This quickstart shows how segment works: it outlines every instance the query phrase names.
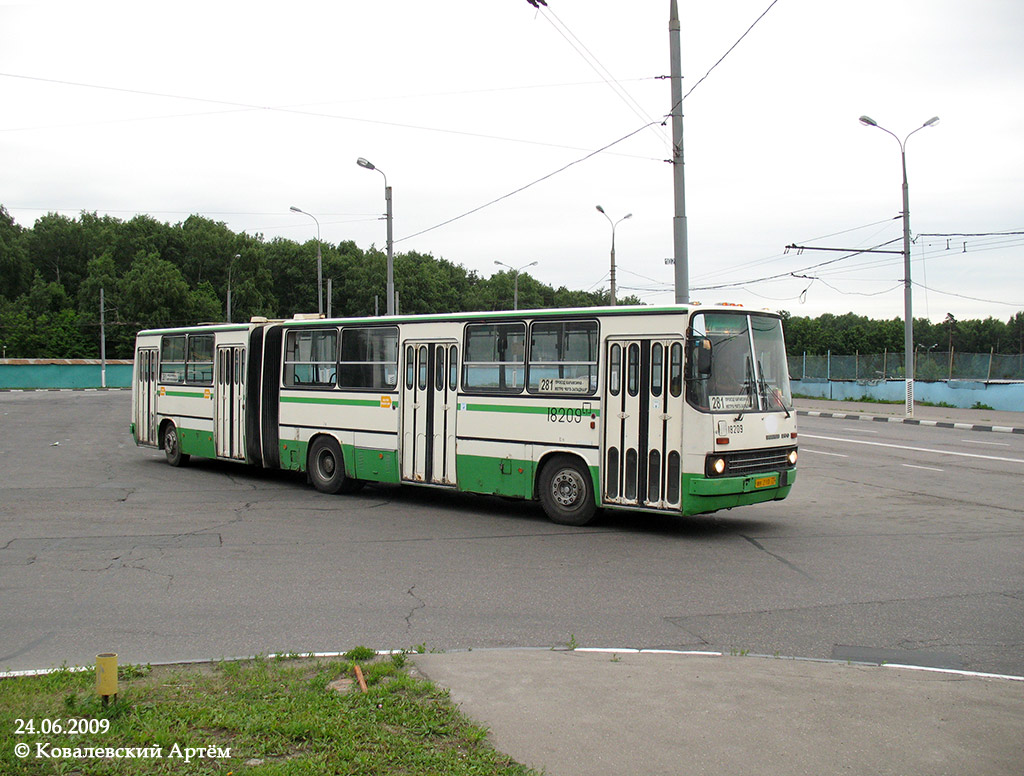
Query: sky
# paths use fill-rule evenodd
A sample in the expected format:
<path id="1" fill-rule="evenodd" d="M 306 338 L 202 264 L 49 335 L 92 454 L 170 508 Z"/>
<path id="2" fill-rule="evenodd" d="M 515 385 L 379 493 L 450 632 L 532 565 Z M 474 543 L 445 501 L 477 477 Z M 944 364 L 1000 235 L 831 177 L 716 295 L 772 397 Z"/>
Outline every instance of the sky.
<path id="1" fill-rule="evenodd" d="M 487 276 L 510 264 L 549 285 L 588 290 L 607 288 L 614 220 L 618 295 L 635 294 L 648 304 L 673 303 L 673 197 L 670 113 L 669 0 L 552 0 L 537 10 L 525 0 L 216 2 L 0 2 L 0 203 L 26 228 L 47 212 L 107 214 L 125 220 L 142 213 L 175 224 L 197 213 L 241 232 L 304 242 L 317 237 L 314 219 L 288 210 L 294 205 L 316 217 L 324 242 L 385 247 L 384 177 L 355 163 L 362 156 L 377 166 L 393 190 L 394 250 L 426 252 Z M 902 250 L 900 142 L 935 115 L 941 119 L 907 140 L 915 318 L 1009 318 L 1024 307 L 1024 6 L 1017 0 L 679 0 L 690 299 L 707 303 L 729 301 L 808 316 L 850 312 L 883 319 L 904 317 L 902 255 L 786 250 L 786 246 Z M 897 136 L 858 123 L 864 113 Z"/>

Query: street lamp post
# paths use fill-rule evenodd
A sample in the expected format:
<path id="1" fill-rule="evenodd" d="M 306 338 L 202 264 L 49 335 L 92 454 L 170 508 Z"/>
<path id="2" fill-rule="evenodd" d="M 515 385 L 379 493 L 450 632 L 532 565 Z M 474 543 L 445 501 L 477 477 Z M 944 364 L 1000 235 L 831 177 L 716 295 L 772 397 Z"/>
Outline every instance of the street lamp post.
<path id="1" fill-rule="evenodd" d="M 513 271 L 514 279 L 514 310 L 518 310 L 518 278 L 521 271 L 522 270 L 528 267 L 538 265 L 537 260 L 517 268 L 511 266 L 502 262 L 495 260 L 494 264 L 505 267 Z"/>
<path id="2" fill-rule="evenodd" d="M 318 314 L 323 315 L 323 300 L 322 277 L 322 264 L 320 232 L 320 226 L 318 221 L 315 216 L 295 206 L 290 206 L 291 211 L 307 215 L 314 219 L 317 229 L 317 285 L 318 307 Z"/>
<path id="3" fill-rule="evenodd" d="M 900 145 L 902 165 L 903 235 L 905 326 L 905 367 L 906 405 L 905 412 L 907 417 L 913 417 L 914 411 L 913 385 L 914 381 L 914 358 L 911 273 L 909 195 L 906 162 L 906 144 L 909 137 L 924 128 L 935 125 L 940 119 L 936 115 L 911 132 L 901 141 L 897 135 L 881 126 L 873 119 L 865 115 L 858 118 L 863 125 L 877 128 L 894 137 Z"/>
<path id="4" fill-rule="evenodd" d="M 231 285 L 232 269 L 234 261 L 240 258 L 240 254 L 236 254 L 229 262 L 228 278 L 226 304 L 226 315 L 228 324 L 232 322 L 232 311 L 231 307 L 232 291 Z"/>
<path id="5" fill-rule="evenodd" d="M 387 315 L 395 315 L 395 296 L 393 266 L 393 236 L 392 189 L 388 184 L 386 174 L 365 158 L 359 157 L 356 162 L 360 167 L 370 170 L 375 170 L 384 175 L 386 208 L 386 239 L 387 261 L 386 302 Z"/>
<path id="6" fill-rule="evenodd" d="M 612 231 L 610 263 L 610 304 L 615 307 L 616 301 L 616 272 L 615 249 L 615 230 L 617 225 L 623 221 L 632 217 L 631 212 L 617 221 L 613 221 L 600 204 L 595 209 L 607 218 L 611 226 Z"/>

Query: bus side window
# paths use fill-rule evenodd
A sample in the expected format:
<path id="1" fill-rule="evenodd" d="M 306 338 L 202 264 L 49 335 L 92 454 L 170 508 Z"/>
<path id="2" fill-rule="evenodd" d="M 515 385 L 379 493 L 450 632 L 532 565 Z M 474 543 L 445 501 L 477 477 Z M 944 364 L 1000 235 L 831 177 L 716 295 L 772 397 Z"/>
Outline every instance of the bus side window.
<path id="1" fill-rule="evenodd" d="M 166 335 L 161 338 L 159 382 L 168 383 L 183 383 L 185 379 L 185 345 L 186 339 L 185 335 Z"/>
<path id="2" fill-rule="evenodd" d="M 525 323 L 517 322 L 503 323 L 474 323 L 466 325 L 463 370 L 463 390 L 476 390 L 506 393 L 522 393 L 525 380 L 525 348 L 526 328 Z"/>
<path id="3" fill-rule="evenodd" d="M 398 327 L 381 327 L 346 327 L 342 332 L 339 366 L 339 376 L 338 383 L 341 388 L 384 390 L 394 389 L 397 385 L 398 367 Z"/>
<path id="4" fill-rule="evenodd" d="M 214 339 L 213 334 L 207 335 L 189 335 L 187 343 L 186 382 L 200 384 L 212 384 L 213 380 L 214 348 Z"/>

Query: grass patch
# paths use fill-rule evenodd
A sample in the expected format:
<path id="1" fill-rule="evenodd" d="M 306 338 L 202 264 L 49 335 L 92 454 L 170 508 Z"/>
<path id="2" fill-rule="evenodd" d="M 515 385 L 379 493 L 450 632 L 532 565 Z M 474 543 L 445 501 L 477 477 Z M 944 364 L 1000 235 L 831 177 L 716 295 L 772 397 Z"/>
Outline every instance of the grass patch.
<path id="1" fill-rule="evenodd" d="M 277 658 L 183 666 L 132 667 L 119 673 L 119 697 L 105 708 L 96 694 L 94 672 L 60 671 L 39 677 L 0 679 L 0 774 L 48 774 L 87 776 L 130 774 L 198 774 L 290 776 L 320 774 L 458 774 L 518 776 L 535 773 L 494 750 L 486 740 L 486 730 L 471 723 L 458 712 L 445 691 L 408 673 L 403 654 L 377 658 L 367 649 L 348 652 L 349 659 Z M 365 695 L 352 680 L 357 660 L 369 688 Z M 67 731 L 73 725 L 93 731 L 72 735 Z M 17 745 L 28 745 L 28 757 L 17 756 Z M 31 719 L 35 732 L 25 729 Z"/>

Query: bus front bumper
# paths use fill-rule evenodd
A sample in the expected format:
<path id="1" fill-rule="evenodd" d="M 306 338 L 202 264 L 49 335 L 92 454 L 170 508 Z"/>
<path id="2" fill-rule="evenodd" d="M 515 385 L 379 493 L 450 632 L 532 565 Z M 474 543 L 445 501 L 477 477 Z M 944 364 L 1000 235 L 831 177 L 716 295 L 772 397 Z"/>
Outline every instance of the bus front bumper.
<path id="1" fill-rule="evenodd" d="M 773 472 L 767 472 L 738 477 L 724 477 L 716 478 L 694 477 L 689 480 L 687 492 L 693 496 L 723 496 L 761 492 L 772 493 L 782 488 L 787 488 L 795 482 L 796 473 L 795 468 Z"/>

